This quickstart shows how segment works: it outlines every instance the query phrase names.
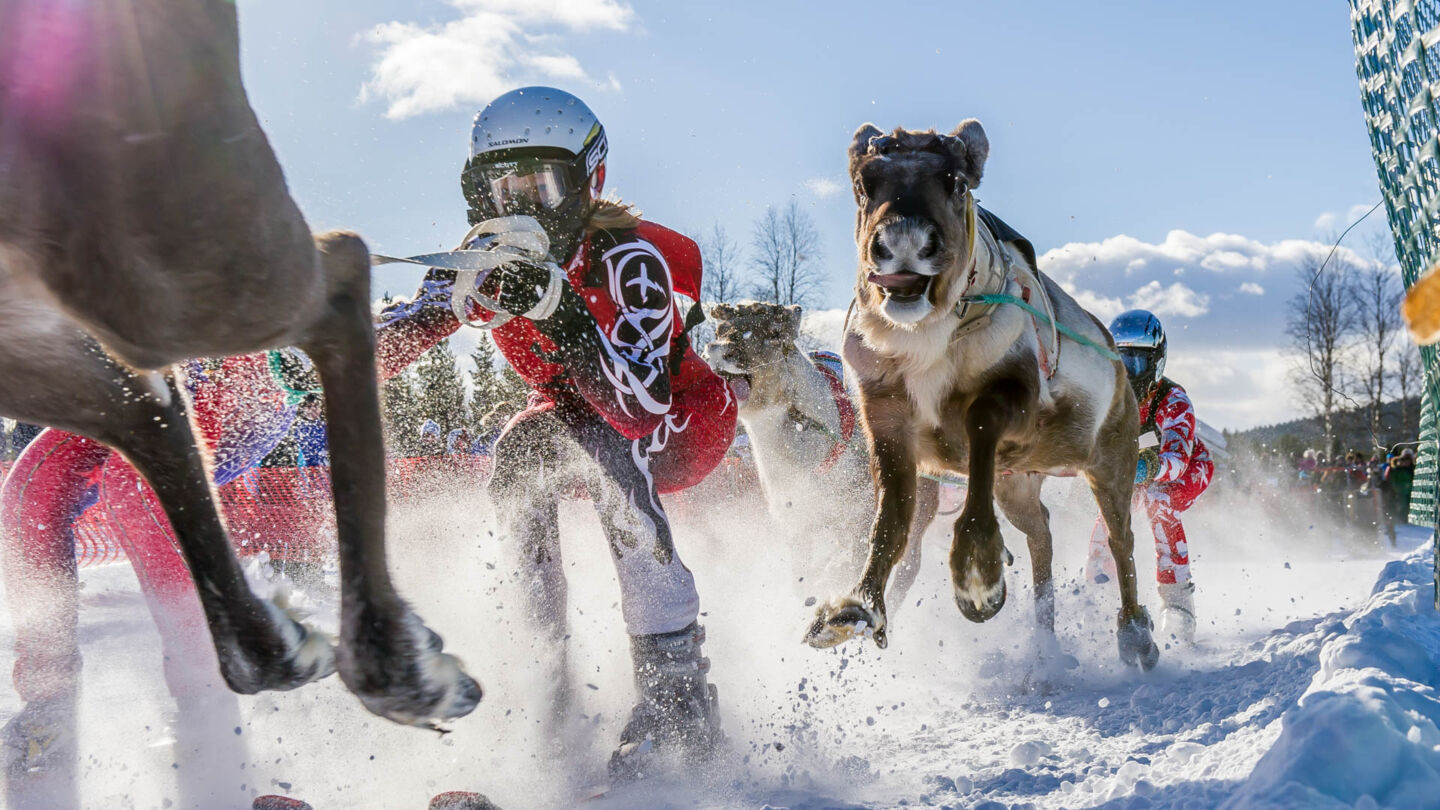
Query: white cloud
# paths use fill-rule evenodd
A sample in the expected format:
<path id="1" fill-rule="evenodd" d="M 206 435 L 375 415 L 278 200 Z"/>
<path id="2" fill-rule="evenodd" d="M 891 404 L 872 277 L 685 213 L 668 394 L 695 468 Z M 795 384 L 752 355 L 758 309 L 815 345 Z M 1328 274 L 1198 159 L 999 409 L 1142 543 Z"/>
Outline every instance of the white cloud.
<path id="1" fill-rule="evenodd" d="M 1364 216 L 1374 207 L 1374 203 L 1359 203 L 1353 205 L 1343 214 L 1336 212 L 1322 212 L 1313 223 L 1315 230 L 1323 234 L 1328 234 L 1344 229 Z"/>
<path id="2" fill-rule="evenodd" d="M 1180 382 L 1192 399 L 1198 417 L 1218 428 L 1240 429 L 1286 421 L 1301 416 L 1296 406 L 1296 396 L 1288 381 L 1291 362 L 1279 348 L 1226 351 L 1171 351 L 1167 360 L 1166 376 Z"/>
<path id="3" fill-rule="evenodd" d="M 1200 294 L 1178 281 L 1164 288 L 1159 281 L 1151 281 L 1123 298 L 1104 295 L 1078 287 L 1072 283 L 1062 281 L 1061 286 L 1083 307 L 1107 323 L 1122 312 L 1131 309 L 1146 309 L 1160 316 L 1175 315 L 1192 318 L 1204 315 L 1209 311 L 1210 296 Z"/>
<path id="4" fill-rule="evenodd" d="M 447 0 L 460 14 L 459 19 L 430 26 L 397 21 L 380 24 L 361 38 L 377 46 L 380 52 L 360 93 L 361 102 L 379 100 L 387 104 L 386 117 L 397 119 L 461 106 L 482 104 L 515 87 L 534 82 L 557 82 L 616 90 L 620 84 L 612 74 L 603 80 L 593 79 L 577 59 L 564 51 L 563 35 L 598 30 L 627 31 L 635 14 L 630 6 L 617 0 Z"/>
<path id="5" fill-rule="evenodd" d="M 1123 299 L 1103 296 L 1088 290 L 1082 290 L 1067 282 L 1061 282 L 1061 286 L 1068 293 L 1085 309 L 1094 314 L 1102 321 L 1107 323 L 1127 309 Z"/>
<path id="6" fill-rule="evenodd" d="M 844 186 L 839 182 L 831 178 L 825 177 L 816 177 L 805 181 L 805 187 L 814 195 L 821 198 L 827 198 L 836 194 L 842 190 Z"/>
<path id="7" fill-rule="evenodd" d="M 1322 260 L 1332 247 L 1319 241 L 1289 240 L 1267 243 L 1232 234 L 1216 233 L 1206 237 L 1174 229 L 1160 243 L 1148 243 L 1123 234 L 1093 243 L 1071 243 L 1044 253 L 1039 260 L 1041 268 L 1102 321 L 1128 308 L 1147 308 L 1171 320 L 1187 322 L 1206 343 L 1217 346 L 1279 344 L 1283 330 L 1283 302 L 1295 292 L 1297 267 Z M 1375 264 L 1343 245 L 1335 257 L 1362 268 Z"/>

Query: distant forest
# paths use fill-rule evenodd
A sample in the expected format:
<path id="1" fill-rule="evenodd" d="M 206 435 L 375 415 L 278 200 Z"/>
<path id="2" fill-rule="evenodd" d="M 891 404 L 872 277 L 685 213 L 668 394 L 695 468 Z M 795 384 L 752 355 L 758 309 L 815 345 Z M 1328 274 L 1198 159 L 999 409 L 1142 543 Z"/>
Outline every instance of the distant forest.
<path id="1" fill-rule="evenodd" d="M 1368 455 L 1380 447 L 1388 448 L 1397 443 L 1414 441 L 1418 437 L 1419 397 L 1412 397 L 1407 400 L 1395 400 L 1382 405 L 1379 434 L 1372 438 L 1369 428 L 1369 409 L 1363 406 L 1337 411 L 1335 415 L 1335 442 L 1326 455 L 1357 450 Z M 1226 431 L 1225 435 L 1232 451 L 1239 449 L 1238 445 L 1251 445 L 1255 450 L 1262 444 L 1270 448 L 1278 448 L 1281 454 L 1287 457 L 1310 449 L 1323 450 L 1323 430 L 1320 418 L 1316 416 L 1234 432 Z"/>

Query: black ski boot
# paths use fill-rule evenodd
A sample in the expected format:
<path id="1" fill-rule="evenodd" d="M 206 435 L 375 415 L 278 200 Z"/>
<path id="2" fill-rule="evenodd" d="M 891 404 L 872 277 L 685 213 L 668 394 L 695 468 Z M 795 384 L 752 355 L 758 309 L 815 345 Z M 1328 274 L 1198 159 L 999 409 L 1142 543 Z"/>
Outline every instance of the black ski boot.
<path id="1" fill-rule="evenodd" d="M 717 689 L 706 681 L 710 662 L 700 654 L 705 637 L 703 626 L 694 623 L 683 630 L 671 633 L 631 637 L 631 648 L 639 701 L 621 735 L 620 746 L 612 755 L 609 765 L 610 777 L 616 781 L 632 781 L 653 772 L 659 758 L 678 765 L 694 765 L 707 760 L 723 740 L 719 719 Z"/>
<path id="2" fill-rule="evenodd" d="M 56 769 L 73 770 L 78 750 L 76 723 L 76 695 L 69 694 L 54 698 L 30 701 L 0 729 L 0 745 L 3 745 L 6 769 L 12 776 Z"/>

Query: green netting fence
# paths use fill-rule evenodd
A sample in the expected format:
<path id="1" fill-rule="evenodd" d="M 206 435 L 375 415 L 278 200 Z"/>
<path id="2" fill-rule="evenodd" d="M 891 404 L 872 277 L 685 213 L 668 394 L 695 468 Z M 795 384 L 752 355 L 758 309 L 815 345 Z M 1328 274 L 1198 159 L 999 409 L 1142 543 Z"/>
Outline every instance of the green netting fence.
<path id="1" fill-rule="evenodd" d="M 1352 29 L 1361 100 L 1388 219 L 1407 288 L 1440 258 L 1440 114 L 1440 0 L 1350 0 Z M 1440 477 L 1437 473 L 1437 437 L 1436 406 L 1440 401 L 1440 355 L 1434 346 L 1420 349 L 1424 370 L 1420 442 L 1409 521 L 1435 528 L 1440 497 Z M 1437 542 L 1437 581 L 1440 585 L 1440 546 Z M 1436 605 L 1440 609 L 1440 591 L 1437 587 Z"/>

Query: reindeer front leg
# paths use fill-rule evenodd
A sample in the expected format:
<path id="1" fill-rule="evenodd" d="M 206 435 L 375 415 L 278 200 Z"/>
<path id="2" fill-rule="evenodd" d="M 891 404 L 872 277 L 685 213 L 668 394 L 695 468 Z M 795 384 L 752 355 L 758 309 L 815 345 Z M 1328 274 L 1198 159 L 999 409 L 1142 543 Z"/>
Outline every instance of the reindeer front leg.
<path id="1" fill-rule="evenodd" d="M 892 403 L 907 402 L 902 391 L 899 399 L 887 398 L 879 414 L 874 413 L 873 401 L 862 392 L 862 408 L 870 435 L 872 476 L 877 496 L 877 508 L 871 531 L 867 565 L 859 583 L 851 594 L 821 607 L 806 636 L 806 642 L 817 648 L 832 647 L 856 636 L 869 636 L 882 649 L 888 644 L 884 596 L 885 585 L 906 548 L 916 503 L 916 470 L 912 431 L 908 418 Z"/>
<path id="2" fill-rule="evenodd" d="M 1001 535 L 994 507 L 994 495 L 996 471 L 995 454 L 1001 438 L 1014 425 L 1027 393 L 1019 383 L 1000 380 L 975 399 L 966 412 L 965 425 L 969 447 L 969 484 L 963 509 L 954 526 L 950 565 L 956 603 L 962 614 L 975 623 L 991 619 L 1003 606 L 1007 596 L 1003 567 L 1010 559 Z"/>

